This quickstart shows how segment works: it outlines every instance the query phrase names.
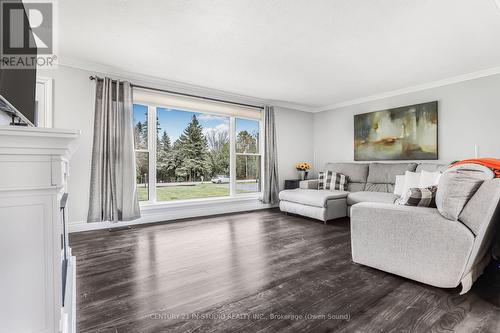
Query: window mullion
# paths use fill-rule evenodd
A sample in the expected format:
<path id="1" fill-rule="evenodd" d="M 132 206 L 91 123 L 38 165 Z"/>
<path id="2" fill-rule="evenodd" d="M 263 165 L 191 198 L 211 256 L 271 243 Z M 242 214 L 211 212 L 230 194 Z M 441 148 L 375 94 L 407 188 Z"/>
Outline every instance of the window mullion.
<path id="1" fill-rule="evenodd" d="M 230 195 L 231 197 L 235 195 L 236 193 L 235 189 L 236 187 L 236 150 L 235 143 L 236 145 L 235 123 L 235 119 L 234 117 L 230 117 L 229 129 L 230 137 L 230 182 L 229 186 L 230 190 Z"/>
<path id="2" fill-rule="evenodd" d="M 149 161 L 149 201 L 156 202 L 156 152 L 157 148 L 156 113 L 156 109 L 154 106 L 148 105 L 148 139 Z"/>

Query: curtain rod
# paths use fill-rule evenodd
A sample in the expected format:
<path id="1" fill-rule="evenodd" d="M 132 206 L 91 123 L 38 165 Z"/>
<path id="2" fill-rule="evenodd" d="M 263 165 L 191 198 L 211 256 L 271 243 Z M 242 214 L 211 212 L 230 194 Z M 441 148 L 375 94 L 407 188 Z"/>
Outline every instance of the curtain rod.
<path id="1" fill-rule="evenodd" d="M 130 83 L 132 87 L 139 88 L 156 91 L 172 94 L 195 98 L 212 101 L 242 106 L 253 108 L 262 109 L 265 107 L 248 104 L 235 102 L 219 99 L 202 96 L 192 94 L 184 93 L 173 91 L 162 89 L 143 86 Z M 102 80 L 102 78 L 97 76 L 90 76 L 89 79 L 92 80 Z"/>

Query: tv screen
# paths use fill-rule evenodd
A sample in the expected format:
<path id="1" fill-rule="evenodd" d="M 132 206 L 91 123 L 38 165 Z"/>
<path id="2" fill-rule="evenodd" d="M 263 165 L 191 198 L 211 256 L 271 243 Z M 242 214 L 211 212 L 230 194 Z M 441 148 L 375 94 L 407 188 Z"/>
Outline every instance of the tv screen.
<path id="1" fill-rule="evenodd" d="M 10 69 L 2 68 L 1 61 L 0 62 L 0 94 L 6 99 L 29 120 L 34 124 L 36 123 L 35 93 L 36 89 L 36 68 L 28 69 Z M 21 2 L 23 1 L 17 0 L 14 2 Z M 25 14 L 25 20 L 27 20 L 26 13 Z"/>

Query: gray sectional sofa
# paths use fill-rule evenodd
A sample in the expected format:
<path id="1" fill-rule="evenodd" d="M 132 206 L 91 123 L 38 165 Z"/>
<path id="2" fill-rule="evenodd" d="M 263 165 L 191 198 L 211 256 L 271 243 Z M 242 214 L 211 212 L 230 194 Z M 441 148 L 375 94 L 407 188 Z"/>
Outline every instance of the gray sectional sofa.
<path id="1" fill-rule="evenodd" d="M 396 175 L 402 175 L 406 171 L 445 171 L 447 166 L 429 163 L 372 163 L 368 164 L 354 163 L 330 163 L 323 169 L 343 173 L 351 178 L 346 191 L 317 190 L 317 180 L 303 181 L 300 189 L 281 191 L 280 196 L 280 207 L 283 211 L 311 217 L 324 221 L 348 215 L 351 215 L 351 236 L 352 258 L 354 262 L 372 267 L 438 287 L 453 288 L 461 284 L 463 293 L 468 291 L 490 260 L 490 246 L 500 214 L 500 178 L 485 181 L 466 204 L 460 214 L 457 221 L 445 219 L 436 208 L 415 207 L 395 205 L 396 197 L 393 193 Z"/>
<path id="2" fill-rule="evenodd" d="M 329 163 L 325 165 L 324 170 L 330 170 L 347 175 L 349 179 L 346 191 L 317 190 L 318 180 L 309 180 L 300 182 L 300 189 L 280 191 L 280 209 L 285 212 L 301 215 L 321 220 L 325 222 L 329 220 L 350 215 L 350 207 L 357 203 L 366 202 L 393 203 L 398 198 L 393 194 L 396 175 L 404 175 L 405 171 L 414 171 L 418 172 L 424 170 L 432 172 L 445 170 L 447 166 L 433 163 Z"/>

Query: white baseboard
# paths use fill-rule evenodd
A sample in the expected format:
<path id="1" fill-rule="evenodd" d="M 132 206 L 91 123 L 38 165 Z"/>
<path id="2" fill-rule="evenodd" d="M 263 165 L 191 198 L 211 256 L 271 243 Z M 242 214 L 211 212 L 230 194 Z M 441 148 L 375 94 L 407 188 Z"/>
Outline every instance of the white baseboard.
<path id="1" fill-rule="evenodd" d="M 81 222 L 70 222 L 68 225 L 68 233 L 113 228 L 150 223 L 154 223 L 187 218 L 207 216 L 221 214 L 266 209 L 274 207 L 268 204 L 263 204 L 257 199 L 253 198 L 251 199 L 244 199 L 223 201 L 223 200 L 214 201 L 198 202 L 192 204 L 147 206 L 141 207 L 141 218 L 131 221 L 127 221 L 115 223 L 111 222 L 97 222 L 93 223 Z"/>

